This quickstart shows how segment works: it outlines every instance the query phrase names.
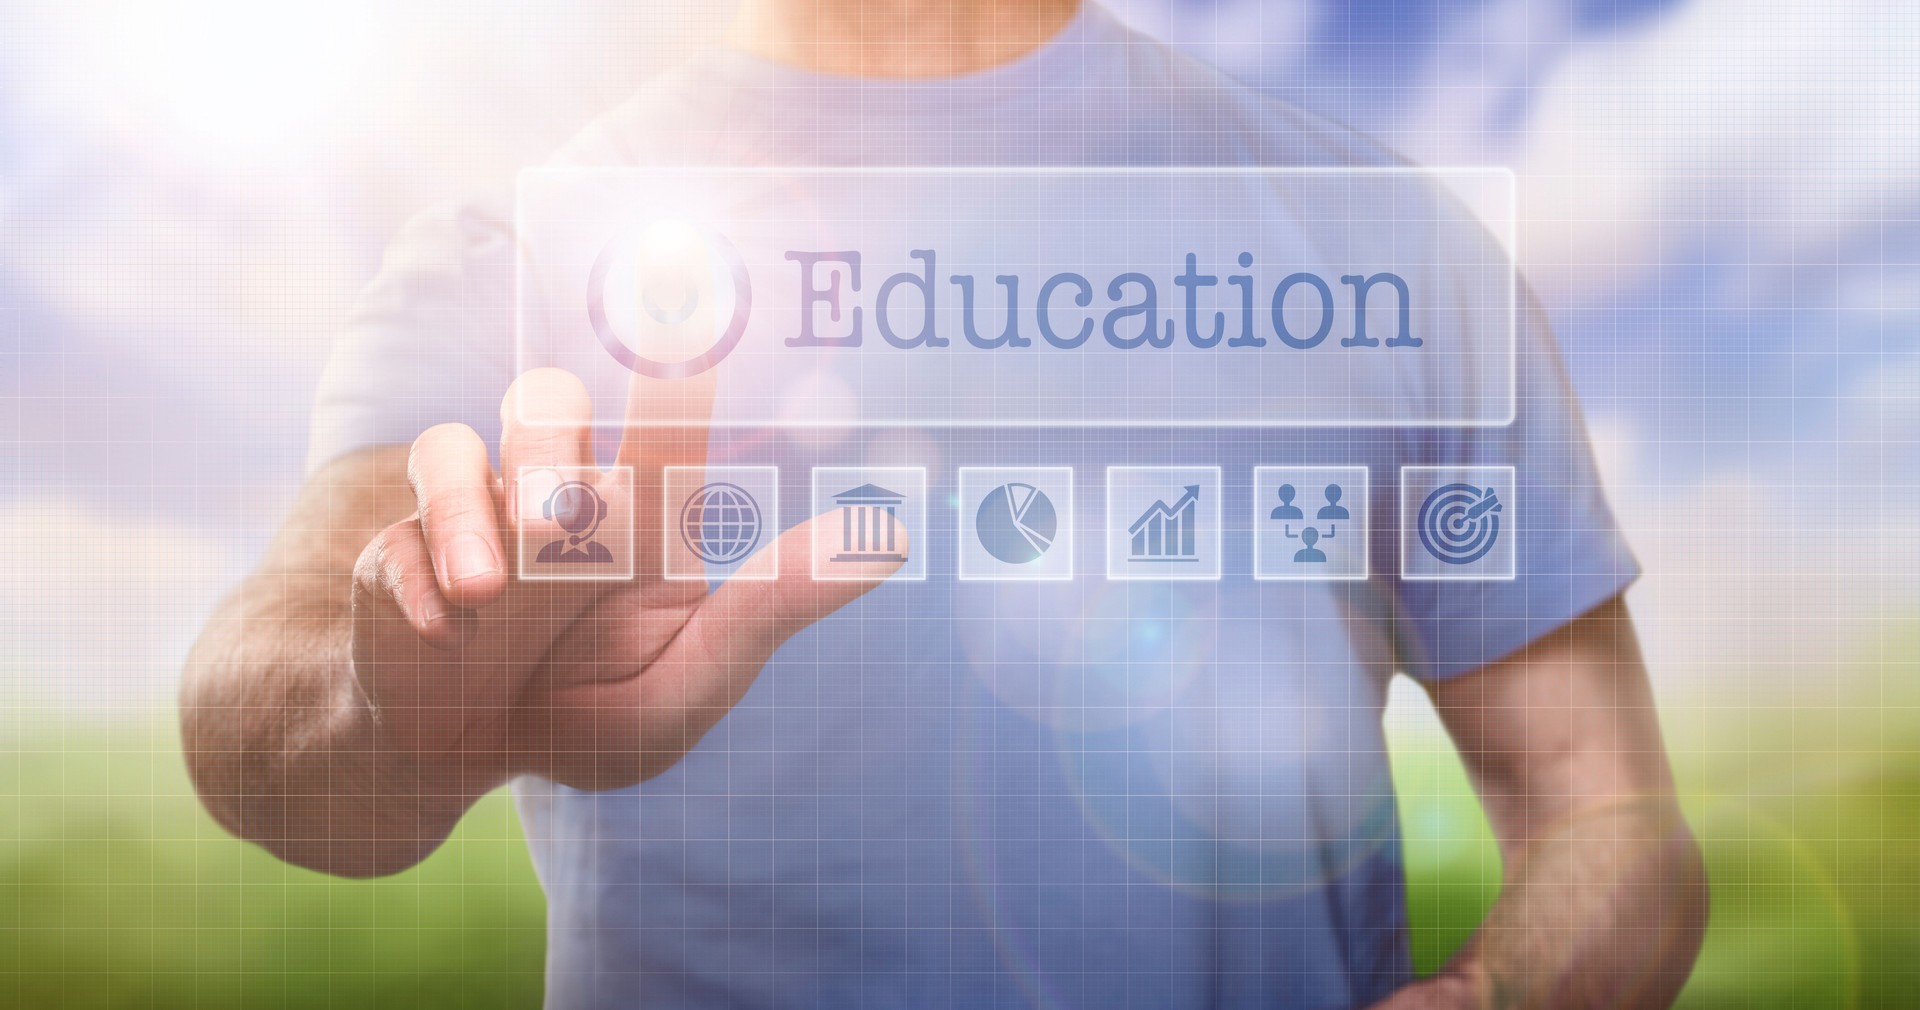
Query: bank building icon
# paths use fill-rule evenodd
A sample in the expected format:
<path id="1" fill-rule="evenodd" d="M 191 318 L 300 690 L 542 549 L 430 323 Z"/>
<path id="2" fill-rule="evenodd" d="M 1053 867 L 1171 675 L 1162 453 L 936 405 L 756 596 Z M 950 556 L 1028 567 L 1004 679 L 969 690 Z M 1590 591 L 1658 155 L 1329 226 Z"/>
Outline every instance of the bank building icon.
<path id="1" fill-rule="evenodd" d="M 896 539 L 899 526 L 895 511 L 905 502 L 905 496 L 870 482 L 832 496 L 841 511 L 842 540 L 840 551 L 830 559 L 837 562 L 904 561 L 907 557 L 897 548 Z"/>

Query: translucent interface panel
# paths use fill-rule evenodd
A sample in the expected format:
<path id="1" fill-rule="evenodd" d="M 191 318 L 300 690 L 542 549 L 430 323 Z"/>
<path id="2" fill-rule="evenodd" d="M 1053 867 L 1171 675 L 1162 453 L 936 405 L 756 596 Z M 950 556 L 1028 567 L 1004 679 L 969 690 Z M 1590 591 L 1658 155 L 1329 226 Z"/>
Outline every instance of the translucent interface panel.
<path id="1" fill-rule="evenodd" d="M 1505 170 L 1349 169 L 705 169 L 533 170 L 522 175 L 518 210 L 517 365 L 565 367 L 589 382 L 599 424 L 1018 426 L 1405 426 L 1506 424 L 1513 416 L 1515 274 L 1511 260 L 1512 178 Z M 712 396 L 664 397 L 630 411 L 628 390 L 692 378 Z"/>

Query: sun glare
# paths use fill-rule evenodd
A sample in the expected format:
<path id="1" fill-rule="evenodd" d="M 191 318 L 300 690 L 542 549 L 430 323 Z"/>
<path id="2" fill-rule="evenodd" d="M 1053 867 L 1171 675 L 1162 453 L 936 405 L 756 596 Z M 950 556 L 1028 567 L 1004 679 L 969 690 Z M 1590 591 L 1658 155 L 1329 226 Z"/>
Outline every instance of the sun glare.
<path id="1" fill-rule="evenodd" d="M 190 0 L 184 3 L 122 5 L 111 19 L 108 74 L 115 102 L 135 117 L 142 128 L 162 133 L 182 146 L 242 155 L 297 146 L 323 131 L 366 92 L 368 64 L 380 41 L 375 7 L 359 2 L 316 4 L 243 2 L 239 0 Z"/>

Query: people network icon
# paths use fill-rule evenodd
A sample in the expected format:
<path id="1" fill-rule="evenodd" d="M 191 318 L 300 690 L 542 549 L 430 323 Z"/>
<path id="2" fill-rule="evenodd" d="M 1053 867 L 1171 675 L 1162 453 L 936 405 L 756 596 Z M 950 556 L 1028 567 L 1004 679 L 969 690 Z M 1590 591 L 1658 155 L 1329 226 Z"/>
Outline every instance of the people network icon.
<path id="1" fill-rule="evenodd" d="M 1291 483 L 1283 483 L 1276 489 L 1280 504 L 1271 510 L 1268 517 L 1273 520 L 1305 520 L 1302 508 L 1293 504 L 1298 492 Z M 1323 492 L 1326 503 L 1316 513 L 1316 520 L 1350 520 L 1350 511 L 1339 503 L 1345 494 L 1339 483 L 1328 483 Z"/>
<path id="2" fill-rule="evenodd" d="M 1282 534 L 1287 538 L 1300 540 L 1303 546 L 1294 552 L 1292 559 L 1295 564 L 1322 564 L 1328 561 L 1327 552 L 1318 546 L 1322 540 L 1332 540 L 1338 537 L 1338 521 L 1351 519 L 1351 512 L 1340 503 L 1345 491 L 1339 483 L 1328 483 L 1323 490 L 1324 503 L 1315 514 L 1315 521 L 1329 523 L 1324 535 L 1317 526 L 1306 526 L 1296 534 L 1291 527 L 1291 521 L 1305 521 L 1304 509 L 1293 503 L 1299 491 L 1290 483 L 1283 483 L 1275 490 L 1281 503 L 1268 513 L 1271 520 L 1287 522 Z"/>

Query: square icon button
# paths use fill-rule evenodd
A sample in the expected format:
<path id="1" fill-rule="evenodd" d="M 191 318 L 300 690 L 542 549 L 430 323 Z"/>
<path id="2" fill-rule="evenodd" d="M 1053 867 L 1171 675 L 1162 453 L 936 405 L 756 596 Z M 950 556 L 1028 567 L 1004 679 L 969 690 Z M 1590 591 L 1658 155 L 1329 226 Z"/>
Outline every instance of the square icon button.
<path id="1" fill-rule="evenodd" d="M 634 578 L 633 492 L 632 467 L 521 467 L 516 475 L 514 511 L 518 537 L 517 566 L 519 578 L 528 581 L 625 581 Z"/>
<path id="2" fill-rule="evenodd" d="M 1402 578 L 1410 580 L 1508 580 L 1516 576 L 1517 487 L 1513 466 L 1419 466 L 1402 468 L 1400 513 Z"/>
<path id="3" fill-rule="evenodd" d="M 1070 467 L 962 467 L 957 470 L 960 514 L 958 578 L 963 581 L 1061 581 L 1073 578 L 1073 504 L 1074 474 Z"/>
<path id="4" fill-rule="evenodd" d="M 1258 580 L 1365 580 L 1370 574 L 1369 470 L 1363 466 L 1259 466 L 1253 472 L 1254 577 Z"/>
<path id="5" fill-rule="evenodd" d="M 812 577 L 821 581 L 867 580 L 873 562 L 901 564 L 891 578 L 912 581 L 926 579 L 927 509 L 925 468 L 908 467 L 817 467 L 812 470 L 813 526 Z"/>
<path id="6" fill-rule="evenodd" d="M 1222 574 L 1221 517 L 1222 476 L 1219 467 L 1172 467 L 1114 466 L 1106 470 L 1106 560 L 1108 577 L 1117 580 L 1218 580 Z"/>
<path id="7" fill-rule="evenodd" d="M 778 540 L 780 533 L 777 468 L 769 466 L 670 466 L 663 469 L 663 577 L 671 582 L 719 579 L 772 580 L 778 578 Z"/>

